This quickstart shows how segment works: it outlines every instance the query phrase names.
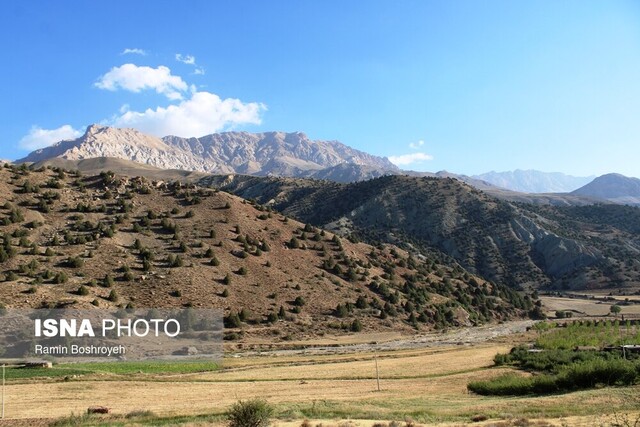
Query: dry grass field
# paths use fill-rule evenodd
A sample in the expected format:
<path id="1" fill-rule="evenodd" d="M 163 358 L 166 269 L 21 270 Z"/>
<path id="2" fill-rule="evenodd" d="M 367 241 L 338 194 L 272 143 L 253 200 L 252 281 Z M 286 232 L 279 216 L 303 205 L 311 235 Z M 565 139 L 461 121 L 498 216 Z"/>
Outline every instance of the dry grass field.
<path id="1" fill-rule="evenodd" d="M 377 355 L 381 390 L 377 392 L 374 354 L 266 356 L 225 359 L 222 370 L 216 372 L 158 376 L 139 374 L 125 377 L 106 374 L 98 374 L 61 381 L 48 380 L 35 382 L 26 380 L 8 385 L 6 415 L 18 425 L 47 425 L 47 421 L 32 422 L 27 419 L 51 419 L 84 413 L 89 406 L 102 405 L 110 407 L 115 415 L 103 424 L 94 419 L 89 425 L 130 425 L 124 415 L 137 411 L 153 411 L 155 421 L 138 423 L 142 425 L 205 425 L 222 423 L 222 414 L 237 400 L 258 397 L 267 399 L 276 409 L 276 425 L 297 426 L 305 419 L 313 420 L 310 425 L 353 427 L 371 425 L 374 420 L 395 420 L 401 422 L 410 419 L 421 425 L 467 425 L 475 415 L 484 415 L 494 422 L 486 425 L 595 425 L 601 415 L 633 410 L 627 392 L 638 394 L 638 389 L 599 389 L 554 396 L 506 398 L 477 396 L 466 391 L 468 381 L 488 378 L 502 374 L 510 369 L 491 367 L 493 356 L 498 352 L 508 351 L 510 346 L 503 343 L 487 343 L 470 346 L 444 347 L 381 352 Z M 539 421 L 522 424 L 522 419 Z"/>
<path id="2" fill-rule="evenodd" d="M 605 316 L 609 314 L 612 303 L 594 300 L 559 297 L 541 296 L 540 298 L 544 305 L 546 311 L 552 316 L 555 311 L 572 311 L 574 316 Z M 640 304 L 632 305 L 621 305 L 621 314 L 638 316 L 636 315 L 640 315 Z"/>

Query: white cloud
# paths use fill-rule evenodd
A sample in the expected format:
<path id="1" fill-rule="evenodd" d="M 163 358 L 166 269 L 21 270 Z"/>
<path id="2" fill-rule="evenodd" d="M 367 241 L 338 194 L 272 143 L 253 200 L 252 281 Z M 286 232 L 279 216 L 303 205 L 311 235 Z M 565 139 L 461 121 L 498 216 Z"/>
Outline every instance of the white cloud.
<path id="1" fill-rule="evenodd" d="M 391 162 L 397 166 L 404 166 L 425 161 L 433 160 L 433 156 L 422 152 L 413 153 L 395 156 L 389 156 L 388 158 Z"/>
<path id="2" fill-rule="evenodd" d="M 175 56 L 176 61 L 181 62 L 185 64 L 191 65 L 195 65 L 196 64 L 195 59 L 195 57 L 191 55 L 183 55 L 179 53 L 178 52 Z"/>
<path id="3" fill-rule="evenodd" d="M 82 135 L 81 131 L 75 129 L 69 125 L 64 125 L 56 129 L 43 129 L 37 126 L 33 126 L 30 130 L 28 134 L 23 137 L 19 142 L 20 147 L 24 149 L 33 150 L 45 147 L 62 140 L 77 138 Z"/>
<path id="4" fill-rule="evenodd" d="M 183 55 L 179 53 L 175 53 L 175 60 L 177 61 L 185 64 L 194 66 L 194 70 L 193 74 L 196 75 L 204 75 L 206 70 L 202 67 L 197 65 L 196 62 L 196 58 L 192 55 Z"/>
<path id="5" fill-rule="evenodd" d="M 108 72 L 99 78 L 95 85 L 97 88 L 113 91 L 122 89 L 137 93 L 143 90 L 152 89 L 172 100 L 179 100 L 183 98 L 182 92 L 186 91 L 188 87 L 181 77 L 172 75 L 170 69 L 165 66 L 161 66 L 154 68 L 127 63 L 119 67 L 114 67 Z"/>
<path id="6" fill-rule="evenodd" d="M 425 144 L 423 140 L 419 140 L 418 142 L 414 143 L 413 142 L 409 144 L 409 147 L 412 149 L 418 149 Z"/>
<path id="7" fill-rule="evenodd" d="M 201 136 L 231 128 L 236 125 L 261 123 L 261 113 L 267 109 L 263 103 L 244 103 L 238 99 L 228 98 L 223 100 L 215 94 L 207 92 L 193 92 L 190 99 L 184 100 L 177 104 L 153 109 L 149 108 L 143 112 L 131 111 L 125 111 L 119 116 L 112 120 L 112 124 L 121 127 L 132 127 L 144 132 L 159 136 L 173 135 L 185 137 Z"/>
<path id="8" fill-rule="evenodd" d="M 147 52 L 145 50 L 137 48 L 125 48 L 121 53 L 121 55 L 134 54 L 145 56 L 147 55 Z"/>

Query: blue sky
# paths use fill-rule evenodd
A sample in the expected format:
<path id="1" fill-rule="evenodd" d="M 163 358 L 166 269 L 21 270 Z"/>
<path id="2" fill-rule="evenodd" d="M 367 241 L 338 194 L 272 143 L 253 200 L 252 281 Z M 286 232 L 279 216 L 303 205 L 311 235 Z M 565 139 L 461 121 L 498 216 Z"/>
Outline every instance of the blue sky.
<path id="1" fill-rule="evenodd" d="M 640 3 L 632 1 L 326 1 L 107 1 L 9 1 L 1 2 L 0 42 L 3 50 L 0 158 L 16 159 L 57 138 L 75 136 L 91 123 L 136 127 L 159 136 L 170 133 L 191 137 L 228 129 L 302 131 L 315 139 L 335 139 L 373 154 L 390 156 L 407 169 L 475 174 L 493 170 L 533 169 L 588 175 L 614 172 L 640 177 Z"/>

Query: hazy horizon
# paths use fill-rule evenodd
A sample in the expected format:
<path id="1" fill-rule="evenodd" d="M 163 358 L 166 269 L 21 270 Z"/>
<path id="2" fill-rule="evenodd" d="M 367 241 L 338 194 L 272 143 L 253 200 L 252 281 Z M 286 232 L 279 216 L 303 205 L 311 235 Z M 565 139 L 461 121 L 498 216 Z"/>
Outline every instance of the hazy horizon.
<path id="1" fill-rule="evenodd" d="M 590 178 L 594 179 L 597 177 L 608 174 L 616 174 L 619 172 L 612 171 L 599 175 L 593 174 L 581 176 L 568 174 L 562 171 L 556 171 L 532 169 L 516 169 L 495 171 L 497 170 L 491 170 L 475 174 L 467 174 L 453 170 L 442 169 L 440 170 L 420 170 L 412 169 L 409 167 L 404 167 L 400 165 L 398 169 L 409 172 L 421 172 L 436 173 L 445 172 L 476 177 L 487 174 L 495 173 L 496 174 L 504 174 L 520 172 L 530 172 L 548 174 L 561 174 L 568 177 L 583 178 Z M 300 132 L 305 133 L 302 131 L 287 131 L 275 130 L 273 131 L 265 130 L 264 130 L 258 132 L 280 132 L 293 133 Z M 66 140 L 72 140 L 77 138 L 71 138 L 53 142 L 52 144 L 40 148 L 45 148 L 59 142 Z M 628 175 L 624 175 L 626 176 L 640 179 L 638 176 Z M 15 161 L 21 159 L 5 159 L 3 160 Z M 93 125 L 98 124 L 96 123 L 84 127 L 86 128 Z M 207 135 L 201 135 L 196 137 L 202 137 Z"/>

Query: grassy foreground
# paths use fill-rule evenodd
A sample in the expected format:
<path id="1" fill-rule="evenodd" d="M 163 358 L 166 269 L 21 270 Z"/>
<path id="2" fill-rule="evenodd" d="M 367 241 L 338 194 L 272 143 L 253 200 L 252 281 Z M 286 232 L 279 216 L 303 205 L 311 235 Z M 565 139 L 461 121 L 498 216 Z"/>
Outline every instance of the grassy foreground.
<path id="1" fill-rule="evenodd" d="M 29 379 L 63 378 L 70 379 L 70 377 L 105 375 L 117 376 L 140 375 L 160 375 L 183 374 L 201 372 L 214 371 L 219 368 L 218 363 L 208 362 L 110 362 L 88 363 L 57 364 L 50 368 L 31 368 L 11 367 L 6 370 L 6 379 L 8 383 Z"/>
<path id="2" fill-rule="evenodd" d="M 543 397 L 527 396 L 509 398 L 477 395 L 468 392 L 466 386 L 470 381 L 487 380 L 516 370 L 509 367 L 492 367 L 495 354 L 508 351 L 510 346 L 502 344 L 486 344 L 471 347 L 459 346 L 383 352 L 378 354 L 381 390 L 377 391 L 373 354 L 363 353 L 344 355 L 298 355 L 282 357 L 247 357 L 225 359 L 220 369 L 213 371 L 178 372 L 170 374 L 141 373 L 132 365 L 118 374 L 104 366 L 101 371 L 92 366 L 92 373 L 68 379 L 17 380 L 7 386 L 7 417 L 17 419 L 40 419 L 41 424 L 16 424 L 21 425 L 184 425 L 223 425 L 225 412 L 237 401 L 260 397 L 266 398 L 273 407 L 276 425 L 299 426 L 304 419 L 316 420 L 313 425 L 340 425 L 341 420 L 355 420 L 368 426 L 375 420 L 389 423 L 394 420 L 402 427 L 408 419 L 423 425 L 450 423 L 465 425 L 475 419 L 503 420 L 526 419 L 543 419 L 558 425 L 575 416 L 588 417 L 592 422 L 603 414 L 626 413 L 637 409 L 628 393 L 639 394 L 636 387 L 596 389 Z M 85 417 L 87 407 L 96 405 L 108 406 L 113 413 L 107 416 Z"/>

